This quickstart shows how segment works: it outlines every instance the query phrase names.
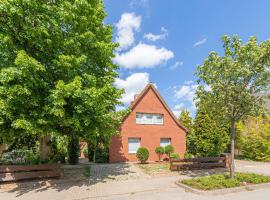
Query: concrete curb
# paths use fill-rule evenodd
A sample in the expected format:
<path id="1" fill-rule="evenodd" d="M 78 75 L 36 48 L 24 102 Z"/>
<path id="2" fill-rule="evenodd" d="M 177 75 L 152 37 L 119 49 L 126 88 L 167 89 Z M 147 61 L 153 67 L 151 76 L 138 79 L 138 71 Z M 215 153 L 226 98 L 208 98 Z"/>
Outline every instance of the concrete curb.
<path id="1" fill-rule="evenodd" d="M 213 190 L 208 190 L 210 191 L 196 189 L 186 185 L 179 182 L 179 180 L 175 182 L 176 185 L 184 189 L 186 190 L 184 191 L 190 192 L 201 195 L 224 195 L 224 194 L 240 192 L 246 191 L 250 191 L 262 189 L 268 188 L 269 190 L 270 186 L 270 183 L 254 184 L 255 185 L 242 186 L 233 188 L 229 188 Z"/>

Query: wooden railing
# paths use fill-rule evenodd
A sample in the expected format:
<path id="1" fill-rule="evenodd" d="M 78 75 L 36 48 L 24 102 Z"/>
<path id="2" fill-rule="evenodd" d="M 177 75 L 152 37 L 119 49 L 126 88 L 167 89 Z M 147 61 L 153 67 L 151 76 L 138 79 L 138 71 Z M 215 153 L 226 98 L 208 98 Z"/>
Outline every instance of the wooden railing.
<path id="1" fill-rule="evenodd" d="M 198 158 L 182 159 L 171 159 L 170 162 L 170 170 L 175 171 L 181 170 L 184 169 L 205 169 L 222 167 L 226 168 L 228 160 L 226 156 L 222 157 L 202 157 Z"/>
<path id="2" fill-rule="evenodd" d="M 52 164 L 42 164 L 25 166 L 23 165 L 0 165 L 0 182 L 15 181 L 26 179 L 41 178 L 46 178 L 59 177 L 60 175 L 60 164 L 56 163 Z"/>

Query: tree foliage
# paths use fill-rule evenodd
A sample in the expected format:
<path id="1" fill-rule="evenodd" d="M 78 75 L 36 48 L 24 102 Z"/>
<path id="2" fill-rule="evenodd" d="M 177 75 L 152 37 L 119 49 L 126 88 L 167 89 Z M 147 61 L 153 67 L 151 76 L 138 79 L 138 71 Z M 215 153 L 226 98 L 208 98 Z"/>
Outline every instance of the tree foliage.
<path id="1" fill-rule="evenodd" d="M 191 153 L 192 151 L 194 154 L 194 140 L 196 139 L 192 137 L 195 136 L 191 133 L 193 133 L 193 120 L 191 116 L 190 117 L 190 112 L 187 110 L 182 110 L 178 118 L 178 120 L 182 125 L 188 129 L 188 132 L 186 138 L 186 143 L 187 151 Z"/>
<path id="2" fill-rule="evenodd" d="M 238 123 L 237 126 L 237 133 L 239 134 L 238 139 L 239 137 L 239 143 L 238 147 L 241 151 L 241 155 L 242 155 L 246 158 L 254 160 L 265 161 L 270 161 L 270 117 L 268 116 L 266 117 L 250 117 L 247 119 Z"/>
<path id="3" fill-rule="evenodd" d="M 190 116 L 190 112 L 187 110 L 182 110 L 178 118 L 178 121 L 185 127 L 189 130 L 189 133 L 192 132 L 192 117 Z"/>
<path id="4" fill-rule="evenodd" d="M 0 125 L 0 133 L 2 138 L 20 134 L 27 134 L 40 135 L 50 133 L 56 133 L 63 135 L 91 136 L 97 129 L 101 130 L 105 127 L 113 129 L 110 133 L 115 132 L 118 114 L 115 114 L 115 106 L 120 104 L 118 100 L 123 92 L 114 87 L 113 83 L 117 75 L 116 71 L 118 68 L 112 61 L 117 44 L 112 42 L 112 29 L 110 25 L 105 25 L 103 21 L 106 15 L 101 0 L 83 0 L 79 1 L 67 0 L 50 1 L 30 0 L 3 0 L 0 6 Z M 110 134 L 106 131 L 99 134 Z"/>
<path id="5" fill-rule="evenodd" d="M 158 153 L 159 161 L 161 161 L 161 157 L 165 152 L 165 148 L 161 146 L 157 147 L 156 146 L 155 151 L 157 155 Z"/>
<path id="6" fill-rule="evenodd" d="M 259 111 L 263 104 L 263 98 L 259 94 L 260 92 L 269 90 L 270 82 L 270 73 L 269 69 L 270 63 L 270 40 L 258 43 L 256 37 L 250 37 L 248 41 L 244 44 L 237 35 L 231 38 L 227 36 L 223 36 L 222 40 L 223 42 L 224 55 L 219 55 L 215 52 L 211 52 L 208 57 L 201 66 L 198 66 L 197 73 L 201 87 L 207 85 L 212 89 L 209 91 L 204 91 L 204 93 L 210 93 L 212 98 L 215 100 L 213 106 L 226 117 L 230 124 L 231 146 L 231 163 L 230 167 L 231 177 L 234 177 L 234 150 L 235 128 L 236 123 L 244 117 L 252 113 Z"/>
<path id="7" fill-rule="evenodd" d="M 201 101 L 201 105 L 198 109 L 194 122 L 193 131 L 190 135 L 189 137 L 190 143 L 193 148 L 191 149 L 191 153 L 198 156 L 207 157 L 216 156 L 220 156 L 221 153 L 224 153 L 227 147 L 229 141 L 229 137 L 228 130 L 226 126 L 222 126 L 222 123 L 216 119 L 214 115 L 212 115 L 211 110 L 204 107 L 204 106 Z"/>

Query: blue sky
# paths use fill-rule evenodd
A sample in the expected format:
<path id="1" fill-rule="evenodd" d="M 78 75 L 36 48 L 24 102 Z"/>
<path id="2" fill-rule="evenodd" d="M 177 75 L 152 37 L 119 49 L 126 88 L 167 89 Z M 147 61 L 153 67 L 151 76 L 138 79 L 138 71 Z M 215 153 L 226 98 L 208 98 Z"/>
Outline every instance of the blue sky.
<path id="1" fill-rule="evenodd" d="M 150 81 L 156 84 L 159 91 L 174 112 L 178 114 L 181 109 L 188 109 L 194 114 L 196 110 L 192 100 L 197 87 L 196 80 L 194 73 L 197 65 L 202 64 L 210 51 L 216 51 L 222 54 L 220 38 L 224 34 L 229 35 L 238 34 L 245 41 L 251 36 L 255 36 L 261 41 L 268 39 L 270 35 L 270 0 L 226 0 L 221 1 L 213 0 L 191 0 L 187 1 L 173 0 L 105 0 L 105 9 L 108 14 L 105 22 L 114 25 L 114 40 L 120 43 L 120 47 L 116 52 L 116 57 L 114 61 L 120 66 L 119 77 L 116 81 L 116 86 L 125 89 L 126 93 L 123 97 L 123 102 L 128 105 L 134 94 L 139 92 Z"/>

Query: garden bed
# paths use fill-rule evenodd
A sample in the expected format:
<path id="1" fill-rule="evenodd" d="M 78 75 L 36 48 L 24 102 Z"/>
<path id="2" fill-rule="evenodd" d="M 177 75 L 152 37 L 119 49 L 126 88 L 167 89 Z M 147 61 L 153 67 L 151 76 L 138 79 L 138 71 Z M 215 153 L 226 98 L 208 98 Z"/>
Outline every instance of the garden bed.
<path id="1" fill-rule="evenodd" d="M 228 174 L 218 174 L 202 177 L 190 179 L 182 180 L 181 179 L 180 183 L 191 187 L 197 189 L 206 191 L 209 190 L 215 190 L 229 188 L 234 188 L 244 186 L 249 186 L 257 184 L 266 183 L 270 183 L 270 176 L 266 176 L 257 174 L 249 173 L 236 173 L 234 179 L 230 179 Z"/>

